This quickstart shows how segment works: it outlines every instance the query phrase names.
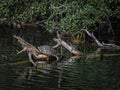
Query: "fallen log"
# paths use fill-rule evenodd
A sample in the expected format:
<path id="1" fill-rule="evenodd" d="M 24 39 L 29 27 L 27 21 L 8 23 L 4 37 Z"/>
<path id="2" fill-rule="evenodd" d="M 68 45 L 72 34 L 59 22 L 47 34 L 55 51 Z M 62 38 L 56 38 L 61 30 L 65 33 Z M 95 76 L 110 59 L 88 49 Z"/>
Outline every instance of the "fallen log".
<path id="1" fill-rule="evenodd" d="M 23 53 L 21 52 L 25 51 L 29 52 L 36 57 L 38 57 L 38 56 L 41 52 L 35 47 L 31 44 L 21 38 L 21 37 L 13 35 L 14 39 L 15 37 L 21 45 L 21 46 L 23 49 L 16 54 L 18 54 Z"/>
<path id="2" fill-rule="evenodd" d="M 103 42 L 102 43 L 92 34 L 94 33 L 90 33 L 87 29 L 81 29 L 86 32 L 88 36 L 90 36 L 101 49 L 105 49 L 114 50 L 120 50 L 120 46 L 113 44 L 107 44 Z"/>
<path id="3" fill-rule="evenodd" d="M 21 38 L 17 36 L 13 35 L 14 39 L 15 37 L 21 45 L 23 49 L 16 54 L 19 54 L 23 52 L 23 51 L 27 51 L 30 63 L 31 62 L 36 68 L 35 60 L 43 60 L 44 59 L 45 61 L 45 59 L 48 60 L 49 60 L 50 55 L 45 54 L 42 52 L 43 50 L 42 51 L 39 47 L 39 49 L 35 47 L 31 44 Z M 34 61 L 33 58 L 35 59 Z M 55 57 L 56 57 L 56 56 L 55 55 Z"/>
<path id="4" fill-rule="evenodd" d="M 57 37 L 59 38 L 56 38 L 52 39 L 56 42 L 58 43 L 54 46 L 52 47 L 55 48 L 61 45 L 62 46 L 66 48 L 67 50 L 73 54 L 77 55 L 81 55 L 82 53 L 78 50 L 75 48 L 74 48 L 68 44 L 66 43 L 68 42 L 63 41 L 60 37 L 60 35 L 57 31 Z"/>

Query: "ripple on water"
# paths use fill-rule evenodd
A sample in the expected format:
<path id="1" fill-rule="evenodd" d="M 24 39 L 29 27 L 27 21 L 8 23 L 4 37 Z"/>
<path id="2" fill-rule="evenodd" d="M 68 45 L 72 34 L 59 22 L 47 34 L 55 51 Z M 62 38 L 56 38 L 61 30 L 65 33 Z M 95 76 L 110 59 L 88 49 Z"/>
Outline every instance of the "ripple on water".
<path id="1" fill-rule="evenodd" d="M 111 64 L 107 64 L 106 61 L 100 62 L 97 60 L 93 60 L 90 62 L 80 61 L 76 61 L 70 62 L 65 60 L 56 63 L 56 62 L 51 64 L 50 62 L 46 67 L 36 69 L 32 67 L 28 67 L 28 65 L 24 66 L 18 65 L 20 66 L 6 66 L 0 67 L 0 90 L 9 90 L 7 89 L 16 90 L 57 90 L 116 90 L 118 86 L 118 84 L 117 84 L 120 80 L 120 75 L 119 70 L 120 72 L 119 66 L 120 64 L 118 64 L 119 62 Z"/>

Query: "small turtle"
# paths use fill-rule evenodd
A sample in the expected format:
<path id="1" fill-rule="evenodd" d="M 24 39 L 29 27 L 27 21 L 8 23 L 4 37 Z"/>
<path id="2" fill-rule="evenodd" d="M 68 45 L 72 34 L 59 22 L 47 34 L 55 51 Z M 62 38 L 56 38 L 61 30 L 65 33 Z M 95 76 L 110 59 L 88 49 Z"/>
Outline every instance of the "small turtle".
<path id="1" fill-rule="evenodd" d="M 47 57 L 53 56 L 51 57 L 56 57 L 57 61 L 59 59 L 57 55 L 58 54 L 57 51 L 50 46 L 48 45 L 42 45 L 44 46 L 39 46 L 38 48 L 41 52 L 43 54 L 49 56 Z"/>
<path id="2" fill-rule="evenodd" d="M 80 52 L 80 49 L 78 45 L 74 44 L 71 45 L 73 51 L 75 51 L 78 55 L 82 55 L 84 53 Z"/>

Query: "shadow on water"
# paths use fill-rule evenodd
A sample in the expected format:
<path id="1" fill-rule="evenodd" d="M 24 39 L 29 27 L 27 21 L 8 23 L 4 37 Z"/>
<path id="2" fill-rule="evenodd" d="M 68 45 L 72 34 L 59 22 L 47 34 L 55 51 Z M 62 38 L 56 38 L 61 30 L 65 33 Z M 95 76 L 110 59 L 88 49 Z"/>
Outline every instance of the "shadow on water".
<path id="1" fill-rule="evenodd" d="M 93 54 L 86 55 L 86 57 L 80 57 L 76 56 L 74 57 L 70 57 L 70 54 L 66 52 L 66 57 L 60 61 L 48 62 L 44 62 L 42 61 L 38 63 L 39 68 L 30 67 L 30 64 L 27 57 L 26 53 L 20 54 L 21 55 L 16 55 L 16 50 L 20 50 L 20 48 L 16 41 L 12 38 L 13 33 L 14 34 L 18 35 L 18 31 L 14 31 L 8 30 L 9 31 L 3 30 L 0 34 L 0 42 L 1 40 L 0 47 L 0 90 L 34 90 L 84 90 L 120 90 L 120 56 L 114 56 L 116 55 L 111 56 L 109 55 L 103 54 L 102 61 L 100 58 L 100 54 L 95 55 L 96 51 L 91 50 L 92 53 L 93 51 Z M 52 41 L 44 38 L 46 36 L 40 36 L 36 35 L 39 34 L 37 32 L 41 32 L 42 31 L 37 31 L 34 36 L 30 37 L 32 33 L 27 33 L 23 35 L 21 34 L 19 35 L 27 39 L 27 37 L 29 42 L 34 43 L 34 45 L 39 45 L 45 43 L 50 43 Z M 46 42 L 42 42 L 46 40 L 49 40 Z M 29 38 L 32 38 L 31 41 Z M 106 52 L 109 54 L 111 53 Z"/>

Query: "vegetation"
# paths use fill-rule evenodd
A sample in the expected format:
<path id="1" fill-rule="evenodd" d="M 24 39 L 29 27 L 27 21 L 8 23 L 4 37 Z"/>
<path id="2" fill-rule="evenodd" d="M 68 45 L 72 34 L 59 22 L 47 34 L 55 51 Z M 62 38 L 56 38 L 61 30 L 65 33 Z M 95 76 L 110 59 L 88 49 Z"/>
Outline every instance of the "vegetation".
<path id="1" fill-rule="evenodd" d="M 80 33 L 80 29 L 85 28 L 89 28 L 92 30 L 97 30 L 103 26 L 107 23 L 109 18 L 106 17 L 110 17 L 120 19 L 120 13 L 119 15 L 120 6 L 115 5 L 113 5 L 118 3 L 117 0 L 116 1 L 112 0 L 1 0 L 0 3 L 0 23 L 3 24 L 13 25 L 15 26 L 21 24 L 19 25 L 24 25 L 28 23 L 31 23 L 36 24 L 41 26 L 50 32 L 55 32 L 53 31 L 58 30 L 62 32 L 72 32 L 73 34 Z"/>

